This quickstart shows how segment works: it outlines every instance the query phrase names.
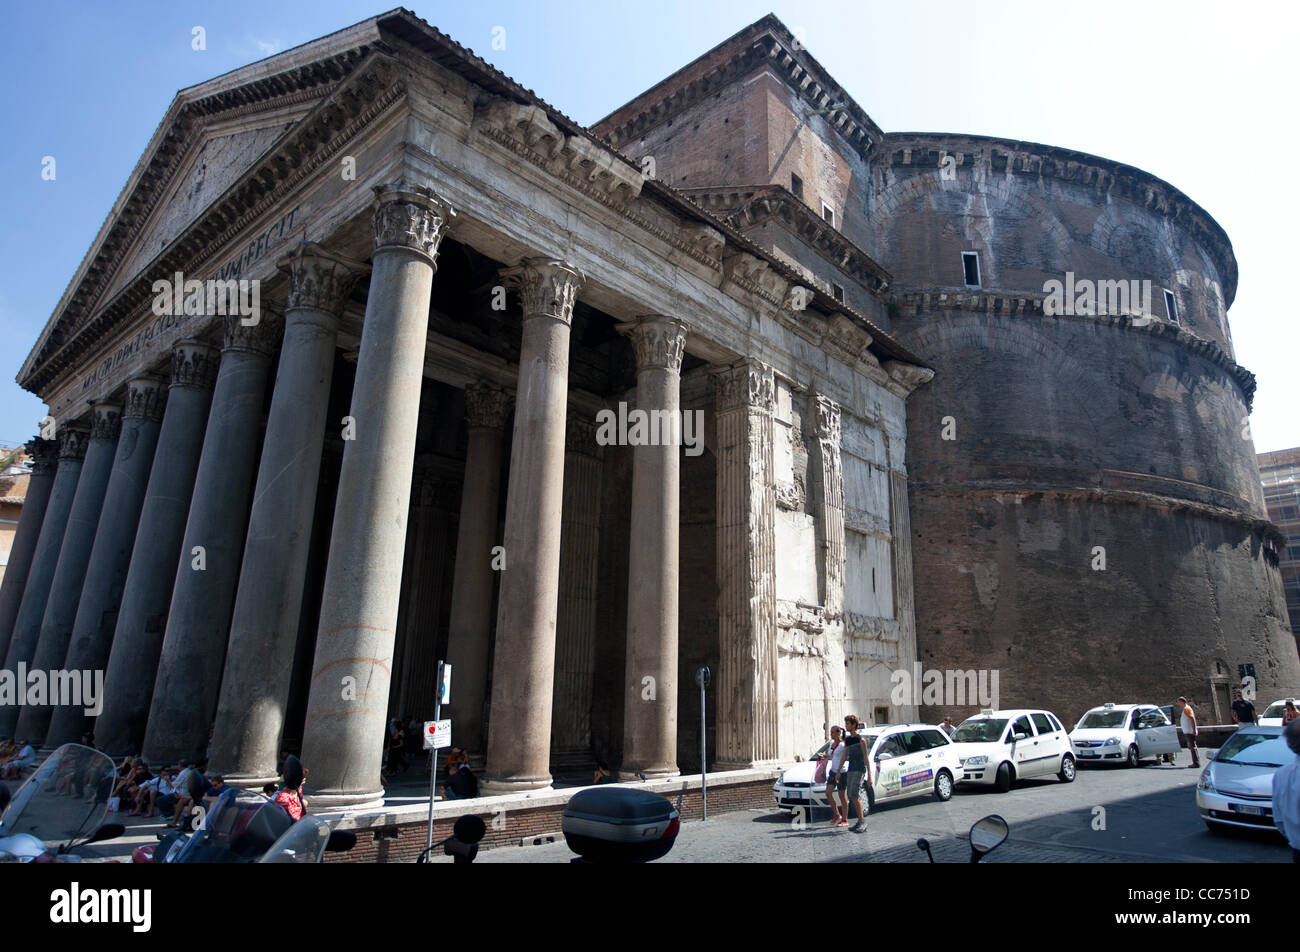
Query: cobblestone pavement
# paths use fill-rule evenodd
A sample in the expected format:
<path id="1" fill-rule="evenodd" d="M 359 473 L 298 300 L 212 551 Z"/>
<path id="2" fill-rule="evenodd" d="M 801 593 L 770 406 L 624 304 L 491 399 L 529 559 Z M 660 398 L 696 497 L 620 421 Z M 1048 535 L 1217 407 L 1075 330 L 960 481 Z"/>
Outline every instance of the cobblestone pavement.
<path id="1" fill-rule="evenodd" d="M 1194 793 L 1200 770 L 1190 770 L 1185 752 L 1176 767 L 1150 764 L 1138 768 L 1094 767 L 1079 770 L 1077 781 L 1066 785 L 1053 779 L 1025 781 L 1008 794 L 962 788 L 947 804 L 926 797 L 878 806 L 861 835 L 829 827 L 829 812 L 816 810 L 811 823 L 795 824 L 789 814 L 774 808 L 718 814 L 706 822 L 685 822 L 672 852 L 660 862 L 929 862 L 914 844 L 919 837 L 930 839 L 936 862 L 965 862 L 970 858 L 966 835 L 973 821 L 995 812 L 1010 823 L 1010 837 L 985 862 L 1290 862 L 1290 853 L 1282 839 L 1269 832 L 1243 831 L 1220 837 L 1208 832 L 1196 809 Z M 556 843 L 523 848 L 505 847 L 482 852 L 476 862 L 569 862 L 575 857 L 561 838 Z"/>

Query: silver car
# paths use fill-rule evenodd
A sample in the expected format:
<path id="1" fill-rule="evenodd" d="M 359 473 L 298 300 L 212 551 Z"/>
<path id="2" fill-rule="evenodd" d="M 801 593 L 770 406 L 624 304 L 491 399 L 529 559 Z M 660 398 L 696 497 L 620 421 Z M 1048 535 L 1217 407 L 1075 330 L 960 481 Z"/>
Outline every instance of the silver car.
<path id="1" fill-rule="evenodd" d="M 1282 736 L 1282 729 L 1278 727 L 1245 726 L 1230 736 L 1205 767 L 1197 783 L 1196 800 L 1200 815 L 1212 832 L 1220 832 L 1229 827 L 1275 829 L 1272 806 L 1272 784 L 1275 771 L 1295 758 Z"/>

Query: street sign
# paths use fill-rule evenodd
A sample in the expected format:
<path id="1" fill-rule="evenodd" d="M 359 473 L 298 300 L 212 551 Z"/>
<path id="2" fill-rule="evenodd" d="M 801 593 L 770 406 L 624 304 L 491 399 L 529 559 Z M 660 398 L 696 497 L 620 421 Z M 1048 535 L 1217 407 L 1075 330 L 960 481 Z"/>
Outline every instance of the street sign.
<path id="1" fill-rule="evenodd" d="M 441 667 L 441 682 L 440 689 L 439 704 L 445 704 L 449 703 L 450 697 L 450 690 L 452 669 L 452 665 L 444 663 Z"/>
<path id="2" fill-rule="evenodd" d="M 451 719 L 424 722 L 424 742 L 423 746 L 425 750 L 445 748 L 451 746 Z"/>

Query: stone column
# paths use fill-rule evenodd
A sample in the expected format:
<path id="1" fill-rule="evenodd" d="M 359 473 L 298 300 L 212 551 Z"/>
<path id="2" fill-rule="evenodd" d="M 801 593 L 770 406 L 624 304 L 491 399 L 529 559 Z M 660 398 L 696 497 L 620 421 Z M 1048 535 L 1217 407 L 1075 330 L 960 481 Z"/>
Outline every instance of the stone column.
<path id="1" fill-rule="evenodd" d="M 366 268 L 333 255 L 315 243 L 305 243 L 279 263 L 290 279 L 280 360 L 264 440 L 230 633 L 210 759 L 211 769 L 239 783 L 258 786 L 275 780 L 280 739 L 291 682 L 319 476 L 339 319 L 356 279 Z"/>
<path id="2" fill-rule="evenodd" d="M 32 564 L 55 478 L 58 445 L 56 441 L 37 437 L 28 442 L 27 447 L 34 460 L 22 508 L 22 513 L 12 543 L 0 593 L 0 664 L 6 656 L 28 577 Z"/>
<path id="3" fill-rule="evenodd" d="M 591 713 L 597 625 L 601 482 L 602 470 L 595 423 L 589 416 L 569 413 L 566 443 L 555 675 L 553 695 L 552 764 L 591 767 Z"/>
<path id="4" fill-rule="evenodd" d="M 838 404 L 821 394 L 814 397 L 815 426 L 819 449 L 817 490 L 819 495 L 814 507 L 819 524 L 818 542 L 821 549 L 820 572 L 825 622 L 840 622 L 844 610 L 845 560 L 844 493 L 841 452 L 841 410 Z"/>
<path id="5" fill-rule="evenodd" d="M 326 810 L 345 805 L 377 805 L 382 802 L 380 770 L 396 628 L 433 277 L 437 252 L 450 210 L 431 190 L 403 183 L 377 187 L 374 217 L 375 251 L 350 412 L 354 419 L 355 439 L 347 441 L 341 470 L 312 671 L 302 759 L 311 768 L 312 807 Z"/>
<path id="6" fill-rule="evenodd" d="M 180 341 L 173 349 L 168 397 L 137 528 L 105 676 L 104 709 L 95 723 L 96 744 L 116 758 L 141 751 L 170 602 L 209 412 L 219 356 L 216 348 L 193 339 Z"/>
<path id="7" fill-rule="evenodd" d="M 150 469 L 158 439 L 166 396 L 164 378 L 151 373 L 128 381 L 120 435 L 80 599 L 63 668 L 69 671 L 98 672 L 100 689 L 105 685 L 101 675 L 108 659 Z M 102 712 L 103 694 L 91 705 L 63 705 L 54 709 L 45 745 L 52 747 L 78 741 L 84 731 L 94 729 L 85 710 L 93 710 L 92 718 Z"/>
<path id="8" fill-rule="evenodd" d="M 573 309 L 582 274 L 563 261 L 535 258 L 503 273 L 508 283 L 518 288 L 522 301 L 523 328 L 504 540 L 506 564 L 500 583 L 491 709 L 484 791 L 491 794 L 550 787 L 549 752 L 556 628 L 568 378 L 569 340 Z"/>
<path id="9" fill-rule="evenodd" d="M 201 758 L 207 746 L 218 694 L 247 523 L 252 476 L 255 469 L 270 360 L 278 337 L 279 321 L 264 310 L 256 324 L 245 325 L 239 316 L 224 317 L 224 344 L 179 558 L 142 752 L 148 761 L 162 763 Z"/>
<path id="10" fill-rule="evenodd" d="M 497 544 L 501 457 L 505 423 L 511 402 L 503 389 L 482 382 L 465 388 L 468 442 L 458 530 L 447 656 L 453 667 L 453 691 L 447 712 L 454 720 L 454 736 L 459 738 L 458 744 L 480 755 L 485 749 L 483 711 L 486 698 L 494 574 L 491 549 Z"/>
<path id="11" fill-rule="evenodd" d="M 637 410 L 644 413 L 647 424 L 645 439 L 634 441 L 630 538 L 623 764 L 621 778 L 676 776 L 678 623 L 679 520 L 681 432 L 680 373 L 687 327 L 680 320 L 656 315 L 619 327 L 632 338 L 637 360 Z"/>
<path id="12" fill-rule="evenodd" d="M 57 467 L 39 537 L 3 667 L 18 676 L 18 665 L 30 663 L 38 641 L 45 609 L 84 462 L 89 436 L 89 428 L 79 423 L 66 423 L 58 428 L 59 446 Z M 12 737 L 22 708 L 15 706 L 0 706 L 0 737 Z"/>
<path id="13" fill-rule="evenodd" d="M 717 555 L 720 658 L 716 687 L 716 769 L 738 769 L 775 761 L 778 755 L 777 648 L 775 621 L 775 486 L 773 452 L 774 382 L 771 369 L 755 361 L 715 371 L 717 447 Z"/>
<path id="14" fill-rule="evenodd" d="M 63 667 L 114 460 L 116 446 L 121 427 L 121 404 L 102 400 L 92 406 L 90 438 L 50 589 L 39 637 L 30 665 L 33 670 L 51 671 Z M 15 729 L 15 737 L 21 737 L 36 745 L 43 741 L 48 730 L 52 709 L 49 703 L 24 707 Z"/>

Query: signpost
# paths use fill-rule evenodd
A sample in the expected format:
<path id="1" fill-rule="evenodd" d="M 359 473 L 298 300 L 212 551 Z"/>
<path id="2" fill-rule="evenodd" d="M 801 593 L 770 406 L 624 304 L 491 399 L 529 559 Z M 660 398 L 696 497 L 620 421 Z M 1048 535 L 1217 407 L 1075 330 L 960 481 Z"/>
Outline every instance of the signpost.
<path id="1" fill-rule="evenodd" d="M 424 722 L 423 733 L 423 748 L 431 752 L 429 814 L 426 848 L 431 848 L 433 844 L 433 807 L 436 794 L 437 750 L 450 746 L 451 742 L 451 719 L 441 720 L 441 705 L 450 701 L 451 666 L 439 660 L 437 672 L 438 694 L 435 704 L 435 720 Z"/>
<path id="2" fill-rule="evenodd" d="M 701 755 L 701 766 L 702 822 L 707 821 L 707 774 L 706 741 L 707 720 L 706 715 L 706 695 L 705 690 L 710 680 L 710 669 L 705 666 L 697 670 L 696 680 L 700 687 L 701 715 L 700 747 Z"/>

